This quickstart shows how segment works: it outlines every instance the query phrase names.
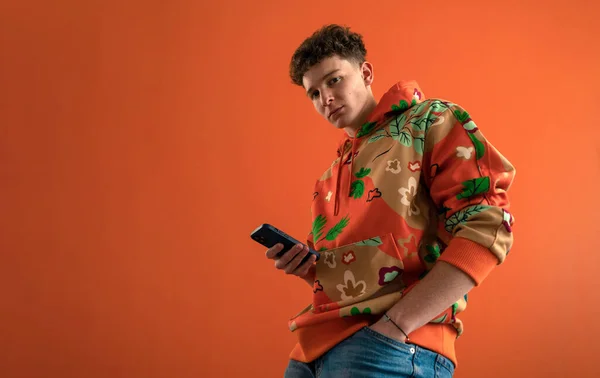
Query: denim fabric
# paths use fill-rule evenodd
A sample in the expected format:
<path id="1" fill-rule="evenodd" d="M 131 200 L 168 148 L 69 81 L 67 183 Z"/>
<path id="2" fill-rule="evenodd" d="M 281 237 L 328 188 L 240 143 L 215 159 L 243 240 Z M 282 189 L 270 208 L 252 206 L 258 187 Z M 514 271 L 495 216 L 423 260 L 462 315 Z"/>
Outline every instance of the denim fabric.
<path id="1" fill-rule="evenodd" d="M 305 364 L 291 359 L 285 373 L 284 378 L 443 378 L 452 378 L 454 371 L 454 365 L 449 359 L 437 353 L 410 343 L 403 343 L 381 334 L 369 328 L 365 327 L 340 343 L 324 355 L 311 363 Z"/>

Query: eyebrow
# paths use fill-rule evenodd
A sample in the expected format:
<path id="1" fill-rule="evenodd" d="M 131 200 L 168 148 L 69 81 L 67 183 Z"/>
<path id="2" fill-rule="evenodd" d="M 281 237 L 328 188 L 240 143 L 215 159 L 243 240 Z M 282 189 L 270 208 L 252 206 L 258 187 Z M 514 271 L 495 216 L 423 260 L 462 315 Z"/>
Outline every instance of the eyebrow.
<path id="1" fill-rule="evenodd" d="M 328 77 L 329 76 L 339 71 L 340 71 L 339 67 L 338 69 L 333 70 L 328 73 L 322 77 L 321 81 Z M 309 96 L 310 96 L 310 94 L 313 90 L 312 86 L 311 88 L 310 88 L 306 91 L 306 95 Z"/>

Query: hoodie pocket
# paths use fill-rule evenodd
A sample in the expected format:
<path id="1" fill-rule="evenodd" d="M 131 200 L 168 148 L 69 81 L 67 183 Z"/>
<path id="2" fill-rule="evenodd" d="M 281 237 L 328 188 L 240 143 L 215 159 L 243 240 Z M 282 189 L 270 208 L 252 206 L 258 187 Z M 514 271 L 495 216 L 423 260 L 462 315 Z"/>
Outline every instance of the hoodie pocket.
<path id="1" fill-rule="evenodd" d="M 317 262 L 314 287 L 313 306 L 315 313 L 326 311 L 347 306 L 370 299 L 383 291 L 388 291 L 392 286 L 399 289 L 403 286 L 401 278 L 405 268 L 393 234 L 389 233 L 382 236 L 375 237 L 321 252 L 321 259 Z"/>

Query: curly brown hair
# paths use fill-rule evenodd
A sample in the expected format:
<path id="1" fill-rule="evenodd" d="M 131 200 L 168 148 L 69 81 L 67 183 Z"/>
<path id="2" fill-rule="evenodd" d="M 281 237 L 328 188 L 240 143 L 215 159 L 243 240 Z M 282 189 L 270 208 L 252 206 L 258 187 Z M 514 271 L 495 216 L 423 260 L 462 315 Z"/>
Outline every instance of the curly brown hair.
<path id="1" fill-rule="evenodd" d="M 333 24 L 324 26 L 316 31 L 299 46 L 294 53 L 290 62 L 289 73 L 291 79 L 294 84 L 301 86 L 303 85 L 302 80 L 304 75 L 311 67 L 325 59 L 334 55 L 338 55 L 341 58 L 349 60 L 360 65 L 365 61 L 367 51 L 360 34 L 350 31 L 350 27 Z"/>

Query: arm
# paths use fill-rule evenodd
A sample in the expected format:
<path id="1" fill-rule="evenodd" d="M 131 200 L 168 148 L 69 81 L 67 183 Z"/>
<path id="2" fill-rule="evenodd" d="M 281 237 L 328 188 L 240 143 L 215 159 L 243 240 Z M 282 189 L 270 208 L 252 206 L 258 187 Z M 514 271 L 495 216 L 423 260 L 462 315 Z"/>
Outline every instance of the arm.
<path id="1" fill-rule="evenodd" d="M 475 284 L 471 277 L 456 267 L 443 261 L 436 263 L 430 272 L 411 290 L 386 313 L 408 334 L 424 325 L 444 311 L 473 288 Z M 401 338 L 405 336 L 399 331 L 394 337 Z M 397 331 L 393 325 L 391 326 Z"/>
<path id="2" fill-rule="evenodd" d="M 386 313 L 408 334 L 444 313 L 470 290 L 481 283 L 494 267 L 503 262 L 512 244 L 511 226 L 514 220 L 508 211 L 509 203 L 506 193 L 514 178 L 514 168 L 483 136 L 469 116 L 463 109 L 453 104 L 444 105 L 438 104 L 441 113 L 439 122 L 429 130 L 425 142 L 423 162 L 425 181 L 438 208 L 446 210 L 445 228 L 450 241 L 431 271 Z M 380 332 L 404 340 L 405 336 L 390 323 L 378 322 L 372 327 Z"/>
<path id="3" fill-rule="evenodd" d="M 302 279 L 312 288 L 314 287 L 315 276 L 316 272 L 316 264 L 313 262 L 317 260 L 312 260 L 308 262 L 312 263 L 311 264 L 304 275 L 298 276 Z M 315 247 L 313 242 L 312 241 L 313 237 L 312 230 L 308 235 L 306 239 L 306 245 L 315 251 Z"/>
<path id="4" fill-rule="evenodd" d="M 311 264 L 307 271 L 308 272 L 304 275 L 300 276 L 311 288 L 313 288 L 315 279 L 316 269 L 316 264 L 313 262 L 316 260 L 312 260 L 308 262 L 312 263 Z M 314 250 L 315 248 L 313 242 L 311 241 L 312 237 L 312 231 L 307 238 L 307 244 L 310 248 Z"/>

